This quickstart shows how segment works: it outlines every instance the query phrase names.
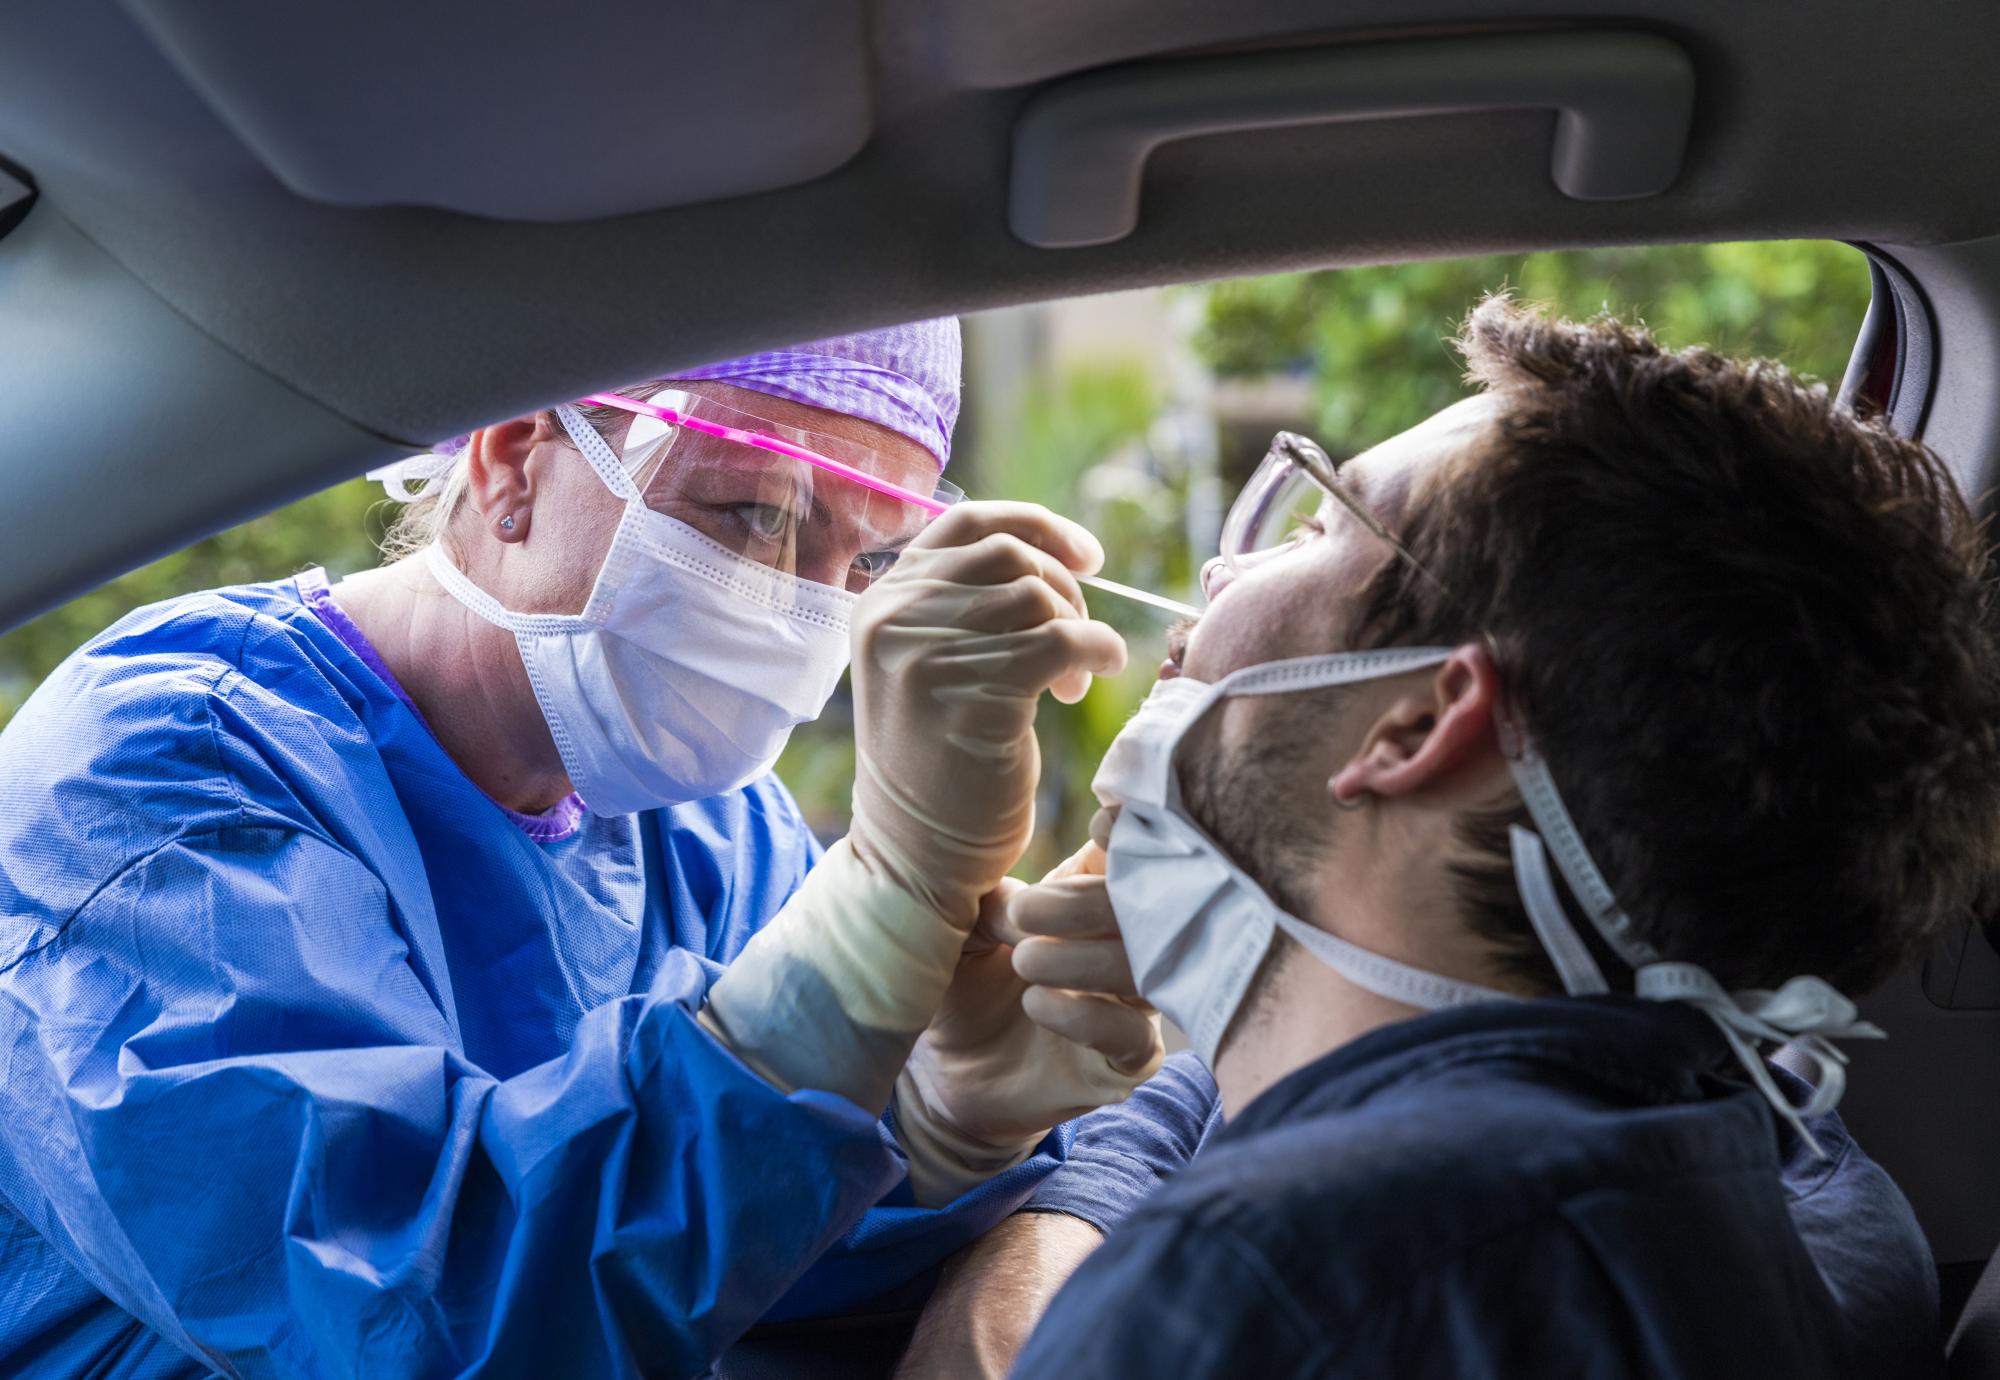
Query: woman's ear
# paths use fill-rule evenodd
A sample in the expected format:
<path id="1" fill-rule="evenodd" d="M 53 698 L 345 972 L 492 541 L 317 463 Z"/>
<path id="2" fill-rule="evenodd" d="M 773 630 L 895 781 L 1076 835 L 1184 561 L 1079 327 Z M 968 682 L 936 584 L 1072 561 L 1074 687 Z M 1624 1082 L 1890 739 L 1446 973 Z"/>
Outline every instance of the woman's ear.
<path id="1" fill-rule="evenodd" d="M 500 542 L 513 543 L 527 539 L 536 487 L 526 464 L 544 433 L 537 417 L 524 417 L 474 431 L 467 444 L 467 506 L 479 516 L 480 529 Z"/>
<path id="2" fill-rule="evenodd" d="M 1484 642 L 1462 644 L 1423 686 L 1397 696 L 1365 734 L 1360 750 L 1328 782 L 1334 804 L 1350 808 L 1368 794 L 1386 797 L 1409 794 L 1449 778 L 1470 763 L 1498 750 L 1493 724 L 1500 694 L 1498 671 Z"/>

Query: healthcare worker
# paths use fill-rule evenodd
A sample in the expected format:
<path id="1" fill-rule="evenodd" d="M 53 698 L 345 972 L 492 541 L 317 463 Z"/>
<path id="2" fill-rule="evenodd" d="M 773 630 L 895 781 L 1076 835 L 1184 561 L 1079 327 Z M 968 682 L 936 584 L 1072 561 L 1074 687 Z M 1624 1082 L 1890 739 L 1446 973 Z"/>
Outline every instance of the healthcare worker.
<path id="1" fill-rule="evenodd" d="M 1124 659 L 1116 634 L 1084 617 L 1073 575 L 1101 559 L 1088 533 L 1032 505 L 962 504 L 940 479 L 958 404 L 957 323 L 940 320 L 761 354 L 484 428 L 424 463 L 420 551 L 332 588 L 321 574 L 192 595 L 131 613 L 59 667 L 0 739 L 0 1373 L 57 1376 L 522 1374 L 576 1376 L 696 1373 L 756 1319 L 842 1309 L 910 1279 L 1017 1207 L 1067 1152 L 1063 1119 L 1121 1097 L 1159 1062 L 1152 1019 L 1079 977 L 1032 995 L 995 978 L 980 908 L 1026 843 L 1038 770 L 1031 722 L 1042 689 L 1071 697 Z M 857 728 L 854 830 L 823 857 L 770 767 L 792 727 L 820 713 L 853 646 Z"/>

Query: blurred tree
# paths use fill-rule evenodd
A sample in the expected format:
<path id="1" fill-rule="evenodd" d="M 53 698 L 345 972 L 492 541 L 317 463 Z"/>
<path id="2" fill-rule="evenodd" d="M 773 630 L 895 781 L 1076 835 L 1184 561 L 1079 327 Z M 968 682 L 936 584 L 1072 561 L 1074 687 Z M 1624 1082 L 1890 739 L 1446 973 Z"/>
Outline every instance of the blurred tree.
<path id="1" fill-rule="evenodd" d="M 1410 426 L 1463 395 L 1459 360 L 1448 345 L 1457 323 L 1484 293 L 1501 288 L 1569 317 L 1588 317 L 1604 311 L 1645 322 L 1669 346 L 1705 345 L 1726 354 L 1767 356 L 1832 385 L 1841 377 L 1870 296 L 1864 256 L 1848 246 L 1823 240 L 1610 249 L 1462 259 L 1237 280 L 1191 289 L 1205 294 L 1207 312 L 1195 346 L 1219 376 L 1308 373 L 1316 385 L 1318 439 L 1337 455 L 1352 454 Z"/>
<path id="2" fill-rule="evenodd" d="M 0 726 L 5 723 L 33 689 L 74 648 L 133 609 L 180 594 L 212 587 L 277 579 L 320 564 L 335 578 L 375 564 L 379 558 L 375 543 L 382 530 L 377 508 L 383 501 L 381 487 L 359 478 L 323 491 L 197 543 L 114 580 L 0 637 Z"/>

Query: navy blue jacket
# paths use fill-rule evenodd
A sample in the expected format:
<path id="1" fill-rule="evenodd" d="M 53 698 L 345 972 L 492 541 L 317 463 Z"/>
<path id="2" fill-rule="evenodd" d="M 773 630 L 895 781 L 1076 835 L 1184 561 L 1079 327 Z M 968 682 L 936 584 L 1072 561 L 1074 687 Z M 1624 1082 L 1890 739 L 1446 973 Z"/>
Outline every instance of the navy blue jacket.
<path id="1" fill-rule="evenodd" d="M 1830 1160 L 1816 1161 L 1747 1085 L 1728 1077 L 1728 1052 L 1706 1017 L 1679 1005 L 1609 997 L 1541 1001 L 1441 1012 L 1380 1029 L 1287 1076 L 1226 1123 L 1191 1166 L 1132 1214 L 1061 1292 L 1019 1359 L 1016 1375 L 1079 1377 L 1503 1377 L 1896 1377 L 1937 1375 L 1942 1365 L 1933 1263 L 1906 1200 L 1831 1116 L 1812 1124 Z"/>

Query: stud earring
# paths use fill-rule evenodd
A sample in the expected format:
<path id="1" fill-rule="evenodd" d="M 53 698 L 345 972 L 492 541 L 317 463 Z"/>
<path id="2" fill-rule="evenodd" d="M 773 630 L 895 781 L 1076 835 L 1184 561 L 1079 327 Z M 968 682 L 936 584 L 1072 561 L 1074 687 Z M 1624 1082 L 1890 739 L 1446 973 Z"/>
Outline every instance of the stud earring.
<path id="1" fill-rule="evenodd" d="M 499 524 L 502 530 L 512 531 L 515 526 L 515 517 L 510 514 L 503 517 Z"/>

